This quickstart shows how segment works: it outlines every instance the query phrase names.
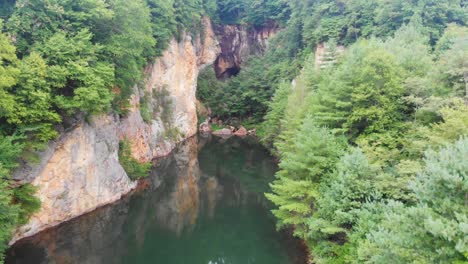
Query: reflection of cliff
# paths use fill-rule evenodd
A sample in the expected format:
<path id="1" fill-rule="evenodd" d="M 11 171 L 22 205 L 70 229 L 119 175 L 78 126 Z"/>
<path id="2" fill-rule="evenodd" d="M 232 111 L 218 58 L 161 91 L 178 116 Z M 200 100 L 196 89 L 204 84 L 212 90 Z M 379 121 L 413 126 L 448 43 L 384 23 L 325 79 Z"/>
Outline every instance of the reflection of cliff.
<path id="1" fill-rule="evenodd" d="M 191 138 L 178 147 L 173 155 L 160 161 L 160 165 L 153 171 L 150 179 L 152 183 L 150 188 L 109 206 L 101 208 L 96 211 L 73 220 L 69 222 L 41 233 L 14 246 L 8 254 L 7 264 L 15 258 L 14 263 L 116 263 L 126 262 L 122 255 L 128 251 L 128 247 L 142 248 L 148 236 L 148 231 L 156 226 L 178 234 L 193 227 L 197 221 L 200 205 L 200 191 L 198 185 L 200 174 L 197 157 L 198 153 L 196 138 Z"/>
<path id="2" fill-rule="evenodd" d="M 219 181 L 214 177 L 210 177 L 205 181 L 204 188 L 204 193 L 206 197 L 206 204 L 207 216 L 211 219 L 214 217 L 217 203 L 219 199 L 219 198 L 222 194 L 222 186 L 220 186 Z"/>
<path id="3" fill-rule="evenodd" d="M 199 183 L 200 173 L 197 156 L 198 151 L 196 138 L 191 138 L 180 147 L 178 151 L 174 156 L 174 177 L 175 183 L 173 189 L 168 192 L 170 193 L 157 203 L 157 214 L 156 219 L 161 225 L 174 232 L 180 235 L 184 229 L 189 229 L 194 226 L 198 218 L 200 202 L 199 198 L 200 194 Z"/>
<path id="4" fill-rule="evenodd" d="M 223 240 L 227 228 L 233 237 L 231 243 L 240 243 L 240 234 L 230 227 L 238 223 L 238 217 L 245 217 L 244 221 L 250 223 L 259 216 L 251 215 L 259 210 L 250 208 L 253 212 L 242 214 L 242 209 L 263 204 L 262 192 L 255 192 L 250 186 L 266 185 L 273 175 L 274 165 L 265 153 L 250 145 L 233 140 L 222 144 L 215 141 L 207 142 L 204 148 L 199 151 L 197 138 L 191 138 L 178 147 L 173 155 L 159 161 L 159 166 L 152 171 L 150 178 L 151 183 L 149 188 L 124 199 L 113 205 L 108 206 L 40 234 L 32 239 L 21 242 L 10 251 L 7 263 L 128 263 L 189 263 L 187 262 L 170 262 L 145 260 L 145 254 L 160 258 L 161 250 L 169 241 L 173 245 L 179 245 L 179 239 L 188 243 L 192 253 L 205 250 L 203 244 L 198 245 L 199 240 Z M 222 221 L 232 221 L 226 227 Z M 251 182 L 242 179 L 252 177 Z M 12 255 L 16 255 L 15 262 L 12 261 Z M 261 218 L 267 214 L 262 212 Z M 221 243 L 214 246 L 222 247 Z M 201 226 L 207 230 L 200 230 Z M 222 226 L 217 229 L 216 225 Z"/>

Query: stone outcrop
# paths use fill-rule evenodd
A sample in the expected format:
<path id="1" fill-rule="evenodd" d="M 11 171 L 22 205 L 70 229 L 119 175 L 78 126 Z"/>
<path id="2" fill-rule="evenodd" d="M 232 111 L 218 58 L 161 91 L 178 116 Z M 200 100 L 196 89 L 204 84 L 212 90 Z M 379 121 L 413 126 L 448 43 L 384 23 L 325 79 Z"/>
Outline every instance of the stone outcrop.
<path id="1" fill-rule="evenodd" d="M 246 128 L 242 126 L 238 129 L 238 130 L 234 132 L 234 134 L 235 136 L 244 137 L 248 135 L 248 132 Z"/>
<path id="2" fill-rule="evenodd" d="M 202 134 L 208 134 L 212 132 L 212 129 L 208 119 L 207 120 L 200 124 L 199 128 L 199 132 Z"/>
<path id="3" fill-rule="evenodd" d="M 196 88 L 199 71 L 205 67 L 213 63 L 219 53 L 219 46 L 210 21 L 206 19 L 202 21 L 205 26 L 204 40 L 194 40 L 189 35 L 183 37 L 184 41 L 179 43 L 174 39 L 160 58 L 156 59 L 154 63 L 146 68 L 147 79 L 144 91 L 135 91 L 131 101 L 133 106 L 127 118 L 122 121 L 120 127 L 120 138 L 128 138 L 135 158 L 143 162 L 150 161 L 155 158 L 169 154 L 177 142 L 197 134 Z M 154 114 L 151 124 L 144 123 L 139 109 L 139 104 L 143 95 L 148 99 Z M 163 115 L 163 111 L 169 112 Z M 169 131 L 172 135 L 166 135 Z"/>
<path id="4" fill-rule="evenodd" d="M 95 117 L 91 125 L 84 122 L 68 133 L 64 134 L 58 141 L 53 144 L 53 152 L 42 159 L 40 173 L 32 180 L 32 184 L 39 187 L 37 194 L 42 203 L 42 209 L 33 216 L 27 224 L 19 228 L 13 238 L 12 242 L 24 237 L 35 234 L 40 231 L 95 209 L 100 206 L 116 201 L 135 187 L 137 183 L 131 181 L 120 164 L 118 158 L 119 141 L 116 133 L 118 123 L 110 116 Z"/>
<path id="5" fill-rule="evenodd" d="M 229 137 L 233 135 L 233 131 L 231 129 L 227 128 L 224 128 L 213 132 L 213 135 L 223 137 Z"/>
<path id="6" fill-rule="evenodd" d="M 131 109 L 125 118 L 109 115 L 94 117 L 89 123 L 83 121 L 67 132 L 63 133 L 57 141 L 50 144 L 48 150 L 43 152 L 39 164 L 26 164 L 15 173 L 14 179 L 21 182 L 29 182 L 38 187 L 37 197 L 42 201 L 42 209 L 33 216 L 28 223 L 17 230 L 11 243 L 91 211 L 100 206 L 116 201 L 136 187 L 136 183 L 130 180 L 118 160 L 119 141 L 125 139 L 129 141 L 133 156 L 141 162 L 147 162 L 170 153 L 177 143 L 196 134 L 197 130 L 196 97 L 195 97 L 198 74 L 201 69 L 214 62 L 219 51 L 219 46 L 209 19 L 203 19 L 204 29 L 203 38 L 194 39 L 186 34 L 179 43 L 173 39 L 163 55 L 146 68 L 147 77 L 144 89 L 135 88 L 135 94 L 131 99 Z M 153 115 L 150 122 L 144 122 L 139 106 L 143 96 Z"/>
<path id="7" fill-rule="evenodd" d="M 250 55 L 259 55 L 264 53 L 268 46 L 268 40 L 279 32 L 279 27 L 275 24 L 270 24 L 259 28 L 248 28 L 242 25 L 221 25 L 216 27 L 215 31 L 219 38 L 221 48 L 221 52 L 215 62 L 215 70 L 217 78 L 221 79 L 225 79 L 237 74 L 241 70 L 241 65 Z"/>

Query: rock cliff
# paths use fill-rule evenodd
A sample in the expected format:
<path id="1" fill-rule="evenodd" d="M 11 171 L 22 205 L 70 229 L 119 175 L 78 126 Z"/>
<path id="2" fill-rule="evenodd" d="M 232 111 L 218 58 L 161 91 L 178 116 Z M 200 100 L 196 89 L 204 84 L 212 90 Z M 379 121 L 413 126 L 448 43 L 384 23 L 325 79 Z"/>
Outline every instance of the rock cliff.
<path id="1" fill-rule="evenodd" d="M 268 46 L 268 40 L 277 34 L 280 28 L 275 24 L 269 24 L 259 28 L 251 28 L 241 25 L 220 25 L 215 28 L 216 33 L 219 37 L 221 52 L 217 58 L 214 65 L 217 78 L 221 79 L 225 79 L 237 74 L 241 70 L 241 65 L 250 55 L 262 55 Z"/>
<path id="2" fill-rule="evenodd" d="M 29 236 L 93 210 L 103 205 L 114 202 L 136 187 L 136 183 L 130 180 L 118 160 L 119 141 L 125 138 L 130 142 L 133 156 L 142 162 L 147 162 L 170 153 L 177 143 L 196 134 L 197 130 L 196 98 L 195 98 L 198 74 L 202 68 L 214 62 L 219 52 L 219 46 L 210 21 L 204 18 L 203 39 L 185 35 L 180 43 L 173 39 L 163 55 L 146 68 L 146 79 L 143 89 L 135 87 L 135 94 L 131 99 L 131 109 L 124 119 L 111 115 L 94 116 L 91 120 L 81 122 L 69 131 L 62 134 L 58 140 L 49 144 L 48 150 L 41 154 L 41 161 L 37 164 L 28 164 L 19 169 L 13 177 L 18 181 L 29 182 L 38 187 L 37 197 L 42 201 L 42 209 L 33 216 L 28 223 L 18 229 L 10 243 Z M 141 104 L 143 98 L 147 101 L 146 106 L 152 114 L 151 120 L 145 122 L 142 116 Z"/>

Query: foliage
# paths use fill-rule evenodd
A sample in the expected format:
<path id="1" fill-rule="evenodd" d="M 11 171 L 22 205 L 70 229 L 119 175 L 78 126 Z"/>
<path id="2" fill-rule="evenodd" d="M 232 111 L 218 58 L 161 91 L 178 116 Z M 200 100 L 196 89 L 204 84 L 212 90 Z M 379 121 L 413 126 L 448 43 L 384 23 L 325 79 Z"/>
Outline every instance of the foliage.
<path id="1" fill-rule="evenodd" d="M 434 49 L 427 33 L 429 30 L 425 21 L 414 18 L 410 23 L 396 30 L 394 36 L 383 40 L 376 39 L 360 40 L 350 46 L 334 65 L 318 68 L 313 59 L 306 60 L 302 71 L 288 90 L 276 90 L 281 97 L 274 97 L 264 124 L 280 134 L 270 132 L 265 139 L 281 159 L 279 175 L 267 197 L 276 205 L 273 211 L 280 227 L 294 226 L 296 235 L 306 240 L 315 263 L 462 263 L 467 260 L 466 235 L 466 177 L 468 170 L 465 163 L 468 129 L 466 125 L 468 114 L 465 101 L 464 81 L 462 76 L 465 66 L 461 61 L 466 53 L 462 44 L 465 38 L 465 27 L 450 25 Z M 331 131 L 330 137 L 310 135 L 316 128 Z M 328 152 L 321 144 L 340 146 L 341 152 Z M 329 6 L 338 12 L 337 6 Z M 343 135 L 348 143 L 343 144 Z M 449 61 L 445 55 L 451 53 Z"/>
<path id="2" fill-rule="evenodd" d="M 211 108 L 214 115 L 223 119 L 236 118 L 249 119 L 257 123 L 261 122 L 268 109 L 268 105 L 276 90 L 280 83 L 284 80 L 290 81 L 297 75 L 301 66 L 300 60 L 295 60 L 298 50 L 290 51 L 283 49 L 279 49 L 271 48 L 262 56 L 256 56 L 252 57 L 244 64 L 241 72 L 236 76 L 224 81 L 217 80 L 212 69 L 208 69 L 200 75 L 198 80 L 199 86 L 197 90 L 197 97 L 206 105 Z M 272 47 L 279 47 L 283 45 L 282 41 L 288 36 L 285 35 L 271 42 Z"/>
<path id="3" fill-rule="evenodd" d="M 32 214 L 36 212 L 41 208 L 41 204 L 40 200 L 33 195 L 37 192 L 37 187 L 30 184 L 26 184 L 21 186 L 14 189 L 13 194 L 13 199 L 14 203 L 19 205 L 19 215 L 18 224 L 26 224 Z"/>
<path id="4" fill-rule="evenodd" d="M 151 101 L 151 96 L 148 94 L 150 93 L 145 93 L 145 95 L 140 98 L 140 102 L 139 107 L 140 113 L 145 123 L 151 124 L 151 122 L 153 118 L 153 111 Z"/>
<path id="5" fill-rule="evenodd" d="M 427 263 L 435 263 L 463 261 L 467 261 L 466 255 L 468 251 L 467 239 L 467 231 L 463 228 L 468 224 L 466 202 L 468 169 L 464 157 L 468 156 L 468 140 L 464 138 L 451 145 L 446 146 L 438 152 L 427 151 L 425 161 L 425 167 L 412 183 L 412 187 L 419 203 L 413 206 L 389 212 L 377 229 L 372 230 L 368 237 L 368 241 L 360 251 L 360 257 L 370 263 L 406 263 L 410 262 Z"/>
<path id="6" fill-rule="evenodd" d="M 415 19 L 420 19 L 427 31 L 431 36 L 432 43 L 435 43 L 445 29 L 445 25 L 451 22 L 455 22 L 464 25 L 466 23 L 462 1 L 456 1 L 444 0 L 440 1 L 424 0 L 406 1 L 402 0 L 390 1 L 381 0 L 373 1 L 354 0 L 350 1 L 326 0 L 313 1 L 311 9 L 312 14 L 305 19 L 304 28 L 306 32 L 305 37 L 309 43 L 315 43 L 332 39 L 339 39 L 341 43 L 349 44 L 356 41 L 361 37 L 386 37 L 390 36 L 403 25 Z"/>
<path id="7" fill-rule="evenodd" d="M 18 136 L 8 136 L 6 137 L 0 136 L 0 220 L 0 263 L 3 263 L 3 252 L 6 250 L 8 241 L 11 237 L 11 234 L 17 225 L 25 223 L 29 216 L 40 208 L 40 202 L 34 195 L 36 189 L 30 185 L 24 185 L 13 190 L 10 185 L 10 172 L 18 166 L 17 158 L 22 152 L 25 144 L 21 142 L 22 137 Z"/>
<path id="8" fill-rule="evenodd" d="M 308 117 L 304 122 L 298 134 L 295 136 L 292 151 L 282 154 L 283 159 L 280 165 L 280 170 L 277 175 L 299 180 L 310 180 L 314 182 L 319 182 L 321 178 L 329 174 L 333 171 L 335 165 L 342 153 L 344 148 L 344 142 L 339 138 L 335 138 L 328 129 L 317 126 L 314 119 Z"/>
<path id="9" fill-rule="evenodd" d="M 271 185 L 273 193 L 267 194 L 267 198 L 277 205 L 278 209 L 273 210 L 273 214 L 278 218 L 278 226 L 281 227 L 289 225 L 294 225 L 296 234 L 302 236 L 307 231 L 306 226 L 308 219 L 316 209 L 316 201 L 319 197 L 319 183 L 321 179 L 329 176 L 334 169 L 337 161 L 343 150 L 341 142 L 334 137 L 327 129 L 318 127 L 314 123 L 314 119 L 307 119 L 304 123 L 294 141 L 293 151 L 285 153 L 279 166 L 280 168 L 277 174 L 278 180 Z"/>
<path id="10" fill-rule="evenodd" d="M 264 131 L 262 138 L 263 144 L 272 149 L 273 145 L 281 131 L 281 121 L 283 117 L 287 107 L 287 103 L 288 97 L 291 92 L 291 85 L 283 81 L 277 88 L 270 104 L 269 105 L 269 109 L 272 109 L 265 115 L 265 120 L 262 125 Z"/>
<path id="11" fill-rule="evenodd" d="M 12 191 L 9 187 L 7 181 L 0 180 L 0 235 L 0 263 L 3 263 L 4 258 L 3 253 L 8 247 L 8 242 L 11 237 L 11 233 L 17 225 L 17 220 L 19 216 L 19 210 L 18 206 L 11 204 L 12 200 Z M 0 167 L 0 177 L 5 178 L 9 173 L 4 169 Z"/>
<path id="12" fill-rule="evenodd" d="M 218 15 L 221 22 L 229 24 L 243 23 L 252 26 L 262 26 L 273 21 L 285 22 L 285 20 L 288 16 L 289 11 L 289 7 L 287 2 L 283 0 L 257 0 L 253 1 L 245 0 L 217 0 Z"/>
<path id="13" fill-rule="evenodd" d="M 296 225 L 296 235 L 308 240 L 316 262 L 441 262 L 446 259 L 466 261 L 466 245 L 462 238 L 467 218 L 459 196 L 464 192 L 466 168 L 460 158 L 466 155 L 466 138 L 451 146 L 445 146 L 468 134 L 466 101 L 468 97 L 466 71 L 467 52 L 466 5 L 462 0 L 365 1 L 320 0 L 314 1 L 292 0 L 138 0 L 16 1 L 6 0 L 0 6 L 0 17 L 6 21 L 0 24 L 0 215 L 0 252 L 4 248 L 12 230 L 38 208 L 38 202 L 32 196 L 35 189 L 28 185 L 12 190 L 9 175 L 18 165 L 19 158 L 36 151 L 58 135 L 57 127 L 66 128 L 86 116 L 111 111 L 124 115 L 128 107 L 128 100 L 144 77 L 143 68 L 155 55 L 160 55 L 174 35 L 179 39 L 185 34 L 198 35 L 202 16 L 210 15 L 216 23 L 241 24 L 255 28 L 276 24 L 283 28 L 263 56 L 251 57 L 237 76 L 224 82 L 218 81 L 211 71 L 200 75 L 198 96 L 219 118 L 242 118 L 254 123 L 264 122 L 264 141 L 281 159 L 280 171 L 268 197 L 279 207 L 274 211 L 280 226 Z M 167 127 L 167 137 L 178 137 L 180 133 L 170 122 L 174 110 L 171 99 L 163 87 L 151 97 L 141 97 L 142 117 L 148 122 L 158 115 Z M 321 42 L 351 45 L 337 62 L 323 68 L 315 65 L 312 50 Z M 150 166 L 134 160 L 128 140 L 120 143 L 119 158 L 127 173 L 134 178 L 145 177 Z M 429 148 L 433 149 L 423 162 L 422 155 Z M 151 110 L 150 101 L 158 105 Z"/>
<path id="14" fill-rule="evenodd" d="M 125 139 L 119 142 L 119 150 L 118 154 L 120 163 L 129 177 L 133 180 L 136 180 L 142 178 L 147 177 L 151 168 L 151 163 L 142 163 L 135 159 L 132 155 L 130 143 L 128 139 Z"/>
<path id="15" fill-rule="evenodd" d="M 177 30 L 177 22 L 175 16 L 176 10 L 174 6 L 174 0 L 168 0 L 164 1 L 156 0 L 148 0 L 147 2 L 150 9 L 151 15 L 151 24 L 153 28 L 153 35 L 156 40 L 156 54 L 159 55 L 163 52 L 169 42 L 171 38 Z"/>
<path id="16" fill-rule="evenodd" d="M 155 91 L 153 91 L 153 99 L 155 99 L 157 104 L 155 112 L 158 113 L 164 125 L 168 128 L 172 127 L 172 119 L 174 108 L 174 104 L 169 92 L 166 87 L 161 87 L 161 88 Z"/>
<path id="17" fill-rule="evenodd" d="M 308 217 L 312 216 L 313 210 L 311 205 L 313 205 L 314 199 L 317 195 L 314 191 L 314 187 L 312 182 L 307 180 L 293 180 L 286 178 L 280 178 L 272 184 L 271 187 L 273 193 L 267 193 L 266 197 L 276 205 L 277 209 L 271 210 L 277 219 L 277 224 L 278 228 L 281 228 L 289 226 L 295 226 L 295 235 L 303 237 L 306 231 L 307 233 L 306 225 Z"/>
<path id="18" fill-rule="evenodd" d="M 184 137 L 184 136 L 178 127 L 169 127 L 168 129 L 167 127 L 164 133 L 164 137 L 173 141 L 178 141 L 180 137 Z"/>
<path id="19" fill-rule="evenodd" d="M 337 133 L 343 133 L 353 139 L 357 138 L 359 134 L 367 134 L 378 133 L 392 128 L 393 124 L 403 119 L 402 115 L 405 110 L 402 99 L 405 92 L 402 83 L 402 70 L 396 63 L 393 57 L 375 42 L 364 41 L 356 44 L 351 48 L 341 64 L 322 81 L 318 86 L 316 98 L 311 110 L 321 125 L 329 126 Z"/>

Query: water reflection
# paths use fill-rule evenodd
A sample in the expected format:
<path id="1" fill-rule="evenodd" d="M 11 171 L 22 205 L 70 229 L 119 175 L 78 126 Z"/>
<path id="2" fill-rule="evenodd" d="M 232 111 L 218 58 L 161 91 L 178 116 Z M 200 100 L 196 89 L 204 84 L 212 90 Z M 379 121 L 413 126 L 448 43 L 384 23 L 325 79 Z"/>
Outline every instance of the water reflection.
<path id="1" fill-rule="evenodd" d="M 275 264 L 292 263 L 287 250 L 290 244 L 286 243 L 274 229 L 274 221 L 269 215 L 263 193 L 268 187 L 276 168 L 272 158 L 254 141 L 236 139 L 220 142 L 216 139 L 200 139 L 192 138 L 179 147 L 173 156 L 158 161 L 158 166 L 150 173 L 148 189 L 136 193 L 110 206 L 101 209 L 38 235 L 31 239 L 22 241 L 9 250 L 6 263 L 162 263 L 166 264 L 183 263 L 262 263 Z"/>

